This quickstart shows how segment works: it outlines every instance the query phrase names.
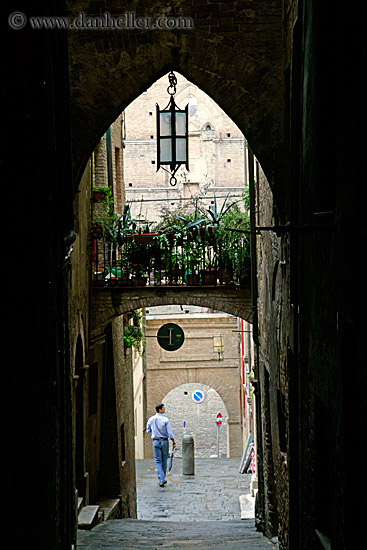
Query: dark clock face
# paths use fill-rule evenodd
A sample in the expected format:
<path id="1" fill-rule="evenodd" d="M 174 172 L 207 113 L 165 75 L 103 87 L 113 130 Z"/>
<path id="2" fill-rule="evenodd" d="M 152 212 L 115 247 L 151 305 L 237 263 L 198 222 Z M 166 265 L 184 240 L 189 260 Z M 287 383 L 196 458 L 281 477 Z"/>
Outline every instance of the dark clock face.
<path id="1" fill-rule="evenodd" d="M 167 351 L 174 351 L 179 349 L 182 345 L 184 341 L 184 333 L 181 327 L 176 324 L 172 323 L 165 323 L 158 331 L 157 336 L 157 340 L 160 346 Z"/>

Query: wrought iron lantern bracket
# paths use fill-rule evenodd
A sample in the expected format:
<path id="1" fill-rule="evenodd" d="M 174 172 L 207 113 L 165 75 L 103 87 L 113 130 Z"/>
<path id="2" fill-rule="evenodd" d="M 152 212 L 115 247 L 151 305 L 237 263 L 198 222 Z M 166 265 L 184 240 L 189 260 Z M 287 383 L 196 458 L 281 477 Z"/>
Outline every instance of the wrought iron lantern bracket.
<path id="1" fill-rule="evenodd" d="M 170 96 L 169 104 L 162 111 L 156 103 L 157 131 L 157 172 L 161 167 L 171 175 L 170 183 L 173 187 L 177 182 L 175 175 L 178 169 L 181 165 L 185 165 L 186 169 L 189 170 L 188 149 L 188 104 L 183 110 L 178 108 L 175 102 L 174 97 L 176 90 L 177 79 L 173 72 L 168 75 L 169 81 L 169 86 L 166 90 Z M 166 166 L 170 167 L 167 170 Z"/>

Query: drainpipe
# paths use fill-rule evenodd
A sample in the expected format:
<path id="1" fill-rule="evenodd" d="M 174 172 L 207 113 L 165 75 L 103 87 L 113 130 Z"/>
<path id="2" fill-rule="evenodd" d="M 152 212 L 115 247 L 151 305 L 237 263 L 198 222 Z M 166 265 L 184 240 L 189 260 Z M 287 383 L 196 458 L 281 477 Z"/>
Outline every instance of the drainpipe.
<path id="1" fill-rule="evenodd" d="M 245 136 L 244 139 L 244 184 L 246 188 L 248 183 L 247 178 L 247 163 L 246 146 L 247 142 Z"/>
<path id="2" fill-rule="evenodd" d="M 93 260 L 92 256 L 93 252 L 90 248 L 89 251 L 90 258 L 89 277 L 89 299 L 88 322 L 88 347 L 90 346 L 91 340 L 91 335 L 92 329 L 91 331 L 92 317 L 92 291 L 93 269 Z M 90 161 L 90 225 L 92 225 L 93 219 L 93 194 L 94 172 L 94 153 L 91 154 Z"/>
<path id="3" fill-rule="evenodd" d="M 252 312 L 253 338 L 255 346 L 255 358 L 257 382 L 255 392 L 256 397 L 257 435 L 256 442 L 257 450 L 258 484 L 259 488 L 260 502 L 258 503 L 257 516 L 260 516 L 260 520 L 265 518 L 264 501 L 263 463 L 262 446 L 263 437 L 262 432 L 261 399 L 261 377 L 259 355 L 258 313 L 257 306 L 257 299 L 258 295 L 257 284 L 257 268 L 256 245 L 256 220 L 255 216 L 256 212 L 256 194 L 254 176 L 254 156 L 252 150 L 248 148 L 248 177 L 250 208 L 250 240 L 251 262 L 251 290 Z"/>
<path id="4" fill-rule="evenodd" d="M 109 127 L 106 133 L 106 141 L 107 163 L 108 186 L 111 190 L 112 194 L 112 196 L 114 196 L 113 175 L 112 149 L 111 127 Z"/>

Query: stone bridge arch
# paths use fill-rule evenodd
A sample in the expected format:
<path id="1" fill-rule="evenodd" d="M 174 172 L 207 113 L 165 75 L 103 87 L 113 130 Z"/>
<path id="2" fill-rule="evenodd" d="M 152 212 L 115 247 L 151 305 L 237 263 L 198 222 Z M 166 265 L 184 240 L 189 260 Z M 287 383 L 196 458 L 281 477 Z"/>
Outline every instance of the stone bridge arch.
<path id="1" fill-rule="evenodd" d="M 154 0 L 148 5 L 134 3 L 133 8 L 126 3 L 113 0 L 107 4 L 110 16 L 120 17 L 134 8 L 136 16 L 183 16 L 192 18 L 195 27 L 179 30 L 83 29 L 69 30 L 70 81 L 74 184 L 77 186 L 88 159 L 102 135 L 123 109 L 159 78 L 172 69 L 179 72 L 210 96 L 230 117 L 246 136 L 269 181 L 281 177 L 287 160 L 287 142 L 284 130 L 285 111 L 284 98 L 285 83 L 283 17 L 283 3 L 279 0 L 255 8 L 252 3 L 243 2 L 241 6 L 229 7 L 223 20 L 218 17 L 217 3 L 208 4 L 184 3 L 180 0 L 174 0 L 169 3 Z M 74 2 L 68 1 L 68 10 L 70 17 L 77 17 L 82 12 L 90 16 L 101 16 L 101 3 L 82 0 Z"/>
<path id="2" fill-rule="evenodd" d="M 132 288 L 94 287 L 92 293 L 92 338 L 96 338 L 103 333 L 107 325 L 115 318 L 136 309 L 165 305 L 195 305 L 225 312 L 250 322 L 252 317 L 251 294 L 250 286 L 238 288 L 221 286 L 213 287 L 203 287 L 198 288 L 182 287 L 146 287 Z"/>

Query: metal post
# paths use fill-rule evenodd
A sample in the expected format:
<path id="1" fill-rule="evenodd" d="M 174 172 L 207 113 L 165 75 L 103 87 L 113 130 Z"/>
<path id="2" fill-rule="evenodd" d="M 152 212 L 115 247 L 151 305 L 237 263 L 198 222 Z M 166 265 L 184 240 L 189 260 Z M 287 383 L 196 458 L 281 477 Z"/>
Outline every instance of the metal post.
<path id="1" fill-rule="evenodd" d="M 217 425 L 217 458 L 219 458 L 219 433 L 220 427 L 221 426 Z"/>

